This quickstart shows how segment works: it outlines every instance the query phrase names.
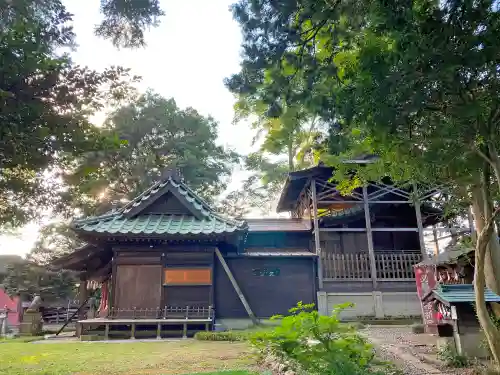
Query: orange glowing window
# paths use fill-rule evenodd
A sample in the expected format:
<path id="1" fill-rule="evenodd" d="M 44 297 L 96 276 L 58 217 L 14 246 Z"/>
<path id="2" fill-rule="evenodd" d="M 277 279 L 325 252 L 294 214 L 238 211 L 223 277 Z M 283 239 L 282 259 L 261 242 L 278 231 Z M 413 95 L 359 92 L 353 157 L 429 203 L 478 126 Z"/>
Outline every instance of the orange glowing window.
<path id="1" fill-rule="evenodd" d="M 186 284 L 190 285 L 197 284 L 211 284 L 212 280 L 211 269 L 165 269 L 165 284 L 178 284 Z"/>

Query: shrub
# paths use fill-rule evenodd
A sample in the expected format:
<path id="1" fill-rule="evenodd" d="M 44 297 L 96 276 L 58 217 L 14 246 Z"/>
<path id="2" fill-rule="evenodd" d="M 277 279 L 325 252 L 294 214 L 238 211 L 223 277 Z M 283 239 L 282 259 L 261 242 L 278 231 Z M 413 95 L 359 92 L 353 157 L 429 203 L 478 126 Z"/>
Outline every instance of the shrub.
<path id="1" fill-rule="evenodd" d="M 441 361 L 445 362 L 446 366 L 456 368 L 461 368 L 468 367 L 470 363 L 469 359 L 466 356 L 458 354 L 454 347 L 451 345 L 447 345 L 440 349 L 438 353 L 438 357 Z"/>
<path id="2" fill-rule="evenodd" d="M 419 323 L 416 323 L 411 326 L 411 327 L 412 332 L 415 334 L 421 334 L 425 333 L 425 327 L 424 325 Z"/>
<path id="3" fill-rule="evenodd" d="M 263 357 L 269 354 L 309 375 L 354 375 L 383 374 L 380 364 L 375 358 L 372 346 L 367 343 L 366 339 L 357 333 L 357 329 L 350 325 L 341 324 L 338 316 L 341 311 L 352 304 L 346 304 L 340 305 L 335 308 L 331 316 L 322 316 L 314 309 L 314 305 L 306 305 L 299 303 L 296 307 L 290 310 L 290 315 L 276 318 L 281 318 L 281 324 L 273 329 L 253 334 L 250 339 L 253 345 L 258 349 Z"/>
<path id="4" fill-rule="evenodd" d="M 223 331 L 219 332 L 213 331 L 200 331 L 195 334 L 195 339 L 202 341 L 232 341 L 230 342 L 239 341 L 246 341 L 249 337 L 249 333 L 242 331 L 243 332 L 233 331 Z"/>

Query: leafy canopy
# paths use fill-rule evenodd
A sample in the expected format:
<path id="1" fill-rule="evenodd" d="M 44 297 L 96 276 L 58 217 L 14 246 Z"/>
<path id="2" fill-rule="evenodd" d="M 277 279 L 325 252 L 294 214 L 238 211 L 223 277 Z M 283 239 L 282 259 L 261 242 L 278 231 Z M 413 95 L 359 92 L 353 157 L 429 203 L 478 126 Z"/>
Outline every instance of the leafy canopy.
<path id="1" fill-rule="evenodd" d="M 100 130 L 89 122 L 89 116 L 103 108 L 104 104 L 120 100 L 128 94 L 130 84 L 138 79 L 130 76 L 128 70 L 118 67 L 113 67 L 100 72 L 75 65 L 65 51 L 73 45 L 74 35 L 70 25 L 71 17 L 60 2 L 21 1 L 9 3 L 1 7 L 0 36 L 0 133 L 0 225 L 7 223 L 15 227 L 35 218 L 45 210 L 60 204 L 64 187 L 57 186 L 58 174 L 65 169 L 79 156 L 90 150 L 113 148 L 119 143 L 111 137 L 103 137 Z M 47 178 L 47 173 L 52 175 L 52 180 Z"/>
<path id="2" fill-rule="evenodd" d="M 173 99 L 166 99 L 152 92 L 148 92 L 132 102 L 117 109 L 106 120 L 104 126 L 106 132 L 118 134 L 123 143 L 119 149 L 87 154 L 77 171 L 70 177 L 70 185 L 78 187 L 79 194 L 92 198 L 101 195 L 100 210 L 106 210 L 112 202 L 126 201 L 140 194 L 161 178 L 166 168 L 178 168 L 188 185 L 205 198 L 211 201 L 226 188 L 234 164 L 238 162 L 239 157 L 236 153 L 217 144 L 218 124 L 213 118 L 201 116 L 194 108 L 180 109 Z"/>

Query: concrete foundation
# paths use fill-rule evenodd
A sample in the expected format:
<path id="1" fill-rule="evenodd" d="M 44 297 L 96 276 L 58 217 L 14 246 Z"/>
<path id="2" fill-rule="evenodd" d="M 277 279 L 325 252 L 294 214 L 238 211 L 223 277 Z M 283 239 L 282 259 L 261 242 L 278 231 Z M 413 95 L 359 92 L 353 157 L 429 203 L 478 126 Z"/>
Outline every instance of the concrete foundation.
<path id="1" fill-rule="evenodd" d="M 395 318 L 400 318 L 417 316 L 421 316 L 421 307 L 416 292 L 396 292 L 374 291 L 372 292 L 345 292 L 341 293 L 335 292 L 318 292 L 318 310 L 323 315 L 330 315 L 336 305 L 343 304 L 349 302 L 354 304 L 354 306 L 343 311 L 340 315 L 341 318 L 347 320 L 353 320 L 357 318 L 376 318 L 381 319 L 390 317 Z"/>
<path id="2" fill-rule="evenodd" d="M 250 328 L 254 326 L 253 322 L 249 319 L 229 319 L 223 318 L 225 319 L 216 319 L 215 326 L 215 330 L 242 330 Z M 269 319 L 259 319 L 259 324 L 266 325 L 275 325 L 278 323 Z"/>
<path id="3" fill-rule="evenodd" d="M 488 347 L 485 336 L 481 331 L 476 333 L 468 333 L 460 334 L 459 337 L 462 349 L 463 354 L 471 358 L 486 358 L 490 355 Z"/>

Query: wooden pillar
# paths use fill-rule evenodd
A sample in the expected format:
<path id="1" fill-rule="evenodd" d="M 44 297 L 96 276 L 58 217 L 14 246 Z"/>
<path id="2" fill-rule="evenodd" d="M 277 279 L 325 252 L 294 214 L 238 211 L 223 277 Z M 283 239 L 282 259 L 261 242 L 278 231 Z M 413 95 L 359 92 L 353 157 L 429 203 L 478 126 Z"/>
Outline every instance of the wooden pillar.
<path id="1" fill-rule="evenodd" d="M 105 332 L 104 334 L 105 340 L 109 340 L 109 325 L 107 322 L 105 325 Z"/>
<path id="2" fill-rule="evenodd" d="M 88 298 L 87 291 L 87 281 L 84 277 L 80 279 L 79 292 L 79 305 L 81 306 L 85 304 Z M 76 337 L 80 337 L 83 332 L 83 329 L 82 324 L 78 323 L 76 325 Z M 78 311 L 78 320 L 85 320 L 85 311 L 83 307 Z"/>
<path id="3" fill-rule="evenodd" d="M 316 182 L 315 178 L 311 182 L 312 199 L 313 211 L 314 233 L 315 243 L 315 252 L 317 256 L 317 270 L 319 290 L 323 290 L 323 268 L 321 252 L 320 232 L 318 216 L 317 197 Z"/>
<path id="4" fill-rule="evenodd" d="M 88 296 L 87 285 L 87 281 L 86 279 L 82 279 L 80 280 L 79 291 L 79 304 L 82 305 L 87 302 Z M 86 316 L 85 314 L 86 314 L 85 310 L 83 308 L 79 311 L 78 315 L 78 319 L 80 320 L 84 320 Z"/>
<path id="5" fill-rule="evenodd" d="M 367 186 L 363 184 L 362 192 L 363 190 L 363 197 L 365 218 L 365 222 L 367 239 L 368 247 L 370 262 L 370 267 L 373 289 L 376 290 L 378 285 L 377 280 L 377 272 L 374 249 L 372 228 L 371 225 L 371 218 L 370 213 L 369 200 Z"/>
<path id="6" fill-rule="evenodd" d="M 161 323 L 158 323 L 157 326 L 157 337 L 156 337 L 159 341 L 161 338 L 161 327 L 162 327 Z"/>
<path id="7" fill-rule="evenodd" d="M 134 340 L 135 339 L 136 325 L 137 324 L 133 323 L 131 325 L 131 335 L 130 339 Z"/>
<path id="8" fill-rule="evenodd" d="M 419 236 L 420 248 L 423 259 L 425 261 L 428 257 L 426 250 L 423 229 L 423 223 L 421 211 L 421 205 L 420 200 L 418 196 L 418 190 L 416 184 L 413 184 L 413 193 L 415 194 L 414 201 L 418 231 Z"/>

